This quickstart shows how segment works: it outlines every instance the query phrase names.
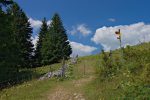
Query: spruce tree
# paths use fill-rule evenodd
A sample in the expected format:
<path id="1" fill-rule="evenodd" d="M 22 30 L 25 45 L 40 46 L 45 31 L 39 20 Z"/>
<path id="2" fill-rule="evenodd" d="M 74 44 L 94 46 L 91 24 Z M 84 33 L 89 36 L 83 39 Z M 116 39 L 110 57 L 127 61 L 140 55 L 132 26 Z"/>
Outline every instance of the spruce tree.
<path id="1" fill-rule="evenodd" d="M 53 55 L 53 61 L 56 62 L 64 58 L 68 58 L 72 52 L 71 46 L 70 46 L 66 32 L 66 31 L 61 20 L 60 16 L 56 13 L 56 15 L 55 13 L 52 19 L 52 21 L 49 28 L 49 33 L 51 34 L 51 38 L 53 38 L 52 41 L 53 39 L 52 43 L 54 44 L 54 47 L 52 46 L 53 47 L 52 51 Z"/>
<path id="2" fill-rule="evenodd" d="M 13 3 L 13 0 L 0 0 L 0 3 L 6 6 Z"/>
<path id="3" fill-rule="evenodd" d="M 66 31 L 63 26 L 61 19 L 58 14 L 55 14 L 52 19 L 52 21 L 48 29 L 48 32 L 46 32 L 45 37 L 42 42 L 41 56 L 42 60 L 42 65 L 47 65 L 49 64 L 58 62 L 64 58 L 68 58 L 72 52 L 71 46 L 70 46 L 66 32 Z"/>
<path id="4" fill-rule="evenodd" d="M 38 38 L 39 38 L 36 45 L 35 56 L 35 60 L 36 66 L 40 66 L 42 61 L 42 55 L 41 57 L 42 47 L 42 43 L 45 37 L 46 32 L 47 34 L 48 28 L 46 18 L 44 18 L 42 22 L 42 26 L 41 26 Z"/>
<path id="5" fill-rule="evenodd" d="M 19 6 L 17 3 L 14 3 L 10 8 L 8 11 L 12 16 L 13 17 L 12 21 L 13 33 L 14 37 L 15 35 L 14 40 L 17 44 L 17 49 L 18 55 L 20 59 L 18 62 L 19 64 L 19 66 L 23 67 L 27 67 L 31 66 L 32 62 L 33 49 L 33 45 L 31 41 L 32 29 L 29 22 L 27 17 L 25 13 L 23 11 Z"/>
<path id="6" fill-rule="evenodd" d="M 56 44 L 53 43 L 53 39 L 51 35 L 51 33 L 50 35 L 48 31 L 47 33 L 46 31 L 45 36 L 42 41 L 41 55 L 42 60 L 41 58 L 41 64 L 43 65 L 47 65 L 51 64 L 54 60 L 52 59 L 54 59 L 54 55 L 53 50 L 55 49 L 54 46 Z"/>
<path id="7" fill-rule="evenodd" d="M 4 81 L 5 79 L 5 81 L 13 77 L 14 74 L 18 71 L 17 64 L 19 58 L 17 54 L 16 43 L 14 40 L 14 35 L 12 34 L 13 30 L 11 23 L 12 19 L 12 16 L 7 13 L 7 12 L 2 10 L 2 7 L 6 9 L 7 9 L 7 5 L 6 2 L 4 7 L 3 3 L 4 5 L 4 2 L 0 2 L 1 7 L 0 8 L 0 81 Z"/>

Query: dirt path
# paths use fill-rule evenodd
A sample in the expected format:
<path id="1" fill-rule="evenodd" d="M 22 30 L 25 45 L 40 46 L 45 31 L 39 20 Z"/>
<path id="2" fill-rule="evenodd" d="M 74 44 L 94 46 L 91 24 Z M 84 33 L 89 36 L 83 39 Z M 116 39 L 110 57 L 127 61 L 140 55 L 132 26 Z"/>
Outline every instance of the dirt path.
<path id="1" fill-rule="evenodd" d="M 89 83 L 93 80 L 95 75 L 94 74 L 95 71 L 93 66 L 94 64 L 90 59 L 90 63 L 88 60 L 82 59 L 79 63 L 75 65 L 73 71 L 75 77 L 76 75 L 76 78 L 72 80 L 67 81 L 59 82 L 55 88 L 49 92 L 48 96 L 48 100 L 87 100 L 84 98 L 86 98 L 84 94 L 84 86 Z"/>
<path id="2" fill-rule="evenodd" d="M 48 100 L 85 100 L 82 94 L 78 93 L 74 92 L 76 93 L 71 92 L 66 89 L 62 87 L 57 87 L 55 91 L 53 92 L 55 93 L 50 94 L 48 98 Z"/>
<path id="3" fill-rule="evenodd" d="M 90 77 L 78 79 L 79 80 L 73 80 L 68 83 L 69 85 L 68 84 L 67 89 L 65 86 L 61 85 L 60 85 L 53 90 L 53 92 L 49 94 L 48 99 L 49 100 L 85 100 L 84 95 L 81 93 L 80 88 L 84 85 L 90 82 L 93 78 L 91 75 Z"/>

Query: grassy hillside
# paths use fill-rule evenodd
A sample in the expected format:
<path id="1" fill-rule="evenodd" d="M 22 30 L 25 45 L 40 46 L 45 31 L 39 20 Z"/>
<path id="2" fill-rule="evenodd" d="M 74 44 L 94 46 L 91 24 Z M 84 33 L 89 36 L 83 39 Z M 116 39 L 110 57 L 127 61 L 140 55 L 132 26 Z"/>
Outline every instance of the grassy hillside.
<path id="1" fill-rule="evenodd" d="M 59 64 L 55 64 L 47 66 L 39 67 L 40 68 L 24 69 L 20 70 L 20 76 L 21 74 L 20 78 L 22 79 L 17 80 L 20 82 L 21 80 L 21 83 L 13 86 L 11 86 L 2 90 L 1 92 L 0 90 L 0 100 L 35 100 L 37 98 L 40 100 L 45 100 L 44 98 L 44 94 L 55 85 L 56 81 L 55 79 L 46 80 L 42 81 L 38 81 L 39 77 L 50 71 L 58 70 L 61 66 L 61 63 L 57 63 Z"/>
<path id="2" fill-rule="evenodd" d="M 144 43 L 139 45 L 133 46 L 132 47 L 128 46 L 125 49 L 112 51 L 111 53 L 109 52 L 105 53 L 105 52 L 101 53 L 101 54 L 83 57 L 82 57 L 78 59 L 78 63 L 70 66 L 68 71 L 67 72 L 67 78 L 59 80 L 56 78 L 49 79 L 47 80 L 39 81 L 35 78 L 32 80 L 16 86 L 2 90 L 0 93 L 0 100 L 70 100 L 81 100 L 79 99 L 88 100 L 98 100 L 102 99 L 107 100 L 117 100 L 115 99 L 123 100 L 121 99 L 128 100 L 149 100 L 150 98 L 149 93 L 150 95 L 150 43 Z M 36 69 L 31 69 L 35 71 L 38 73 L 34 76 L 37 77 L 53 69 L 50 69 L 50 66 L 45 67 L 41 67 Z M 51 66 L 55 69 L 52 70 L 55 70 L 59 68 L 61 64 L 55 64 Z"/>
<path id="3" fill-rule="evenodd" d="M 99 63 L 96 68 L 97 75 L 97 79 L 96 79 L 88 85 L 85 87 L 85 91 L 88 100 L 101 100 L 99 99 L 109 100 L 120 99 L 131 100 L 135 99 L 136 100 L 149 100 L 150 98 L 150 51 L 150 43 L 144 43 L 139 45 L 130 47 L 131 46 L 127 46 L 124 50 L 123 48 L 123 54 L 121 50 L 117 50 L 112 52 L 112 54 L 108 53 L 104 53 L 100 55 L 100 59 Z"/>
<path id="4" fill-rule="evenodd" d="M 0 100 L 70 100 L 67 98 L 71 98 L 71 100 L 78 100 L 75 96 L 74 98 L 74 94 L 76 94 L 84 96 L 84 92 L 83 90 L 84 86 L 88 84 L 93 78 L 95 75 L 95 71 L 93 65 L 96 65 L 95 60 L 98 60 L 98 58 L 94 56 L 88 56 L 90 57 L 85 57 L 79 58 L 78 63 L 74 65 L 70 65 L 69 69 L 67 72 L 66 78 L 62 80 L 62 79 L 53 78 L 51 79 L 40 81 L 36 79 L 34 79 L 31 81 L 26 82 L 20 85 L 15 86 L 10 88 L 4 89 L 0 92 Z M 46 67 L 41 67 L 35 70 L 40 73 L 38 74 L 46 73 L 44 72 L 49 71 L 49 67 L 48 66 Z M 57 67 L 58 65 L 59 64 L 54 64 L 53 67 Z"/>

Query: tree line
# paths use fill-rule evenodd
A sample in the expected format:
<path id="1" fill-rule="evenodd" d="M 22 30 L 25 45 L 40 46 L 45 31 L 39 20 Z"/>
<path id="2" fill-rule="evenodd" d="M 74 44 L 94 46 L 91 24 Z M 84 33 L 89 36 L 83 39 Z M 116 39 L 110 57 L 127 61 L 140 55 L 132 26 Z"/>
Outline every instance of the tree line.
<path id="1" fill-rule="evenodd" d="M 0 0 L 0 81 L 6 80 L 13 77 L 18 73 L 20 69 L 25 68 L 37 67 L 54 63 L 59 62 L 63 59 L 68 59 L 72 51 L 71 47 L 69 43 L 65 28 L 64 27 L 62 21 L 60 17 L 57 13 L 52 17 L 52 21 L 50 25 L 47 25 L 47 21 L 46 18 L 43 18 L 42 25 L 39 32 L 38 36 L 38 40 L 36 45 L 36 49 L 32 43 L 32 39 L 31 39 L 33 31 L 32 30 L 31 23 L 30 25 L 29 19 L 25 13 L 20 7 L 17 3 L 11 0 Z"/>

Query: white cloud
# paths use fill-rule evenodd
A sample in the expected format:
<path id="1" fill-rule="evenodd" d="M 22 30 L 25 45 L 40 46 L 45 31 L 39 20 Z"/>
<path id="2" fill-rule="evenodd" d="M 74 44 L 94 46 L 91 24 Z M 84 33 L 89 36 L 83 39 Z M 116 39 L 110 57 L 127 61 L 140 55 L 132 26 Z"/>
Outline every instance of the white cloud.
<path id="1" fill-rule="evenodd" d="M 36 20 L 32 18 L 29 18 L 29 23 L 30 21 L 31 26 L 33 29 L 33 35 L 31 39 L 32 39 L 32 43 L 34 44 L 34 49 L 36 46 L 36 44 L 38 40 L 38 35 L 37 34 L 42 24 L 42 21 L 40 20 Z M 47 23 L 47 25 L 50 25 L 51 24 L 51 20 L 48 20 Z"/>
<path id="2" fill-rule="evenodd" d="M 36 44 L 39 38 L 37 37 L 39 36 L 34 36 L 36 37 L 31 37 L 33 45 L 34 45 L 34 49 L 36 46 Z"/>
<path id="3" fill-rule="evenodd" d="M 91 30 L 84 24 L 79 25 L 77 26 L 77 30 L 85 36 L 90 34 L 91 32 Z"/>
<path id="4" fill-rule="evenodd" d="M 31 27 L 34 27 L 32 28 L 36 30 L 39 29 L 41 27 L 42 23 L 42 21 L 40 20 L 36 20 L 32 18 L 29 18 L 29 21 L 31 25 Z M 51 21 L 52 20 L 48 20 L 47 23 L 47 25 L 50 25 Z"/>
<path id="5" fill-rule="evenodd" d="M 79 32 L 80 33 L 84 36 L 86 36 L 90 34 L 91 33 L 93 32 L 86 26 L 88 25 L 82 24 L 78 25 L 76 27 L 72 27 L 72 30 L 69 32 L 73 35 Z"/>
<path id="6" fill-rule="evenodd" d="M 74 42 L 70 41 L 70 45 L 71 45 L 73 51 L 72 56 L 76 56 L 77 55 L 82 56 L 91 55 L 93 51 L 97 50 L 97 48 L 95 47 L 90 46 L 81 44 L 81 43 Z M 34 48 L 36 48 L 36 44 L 38 40 L 38 36 L 34 36 L 36 37 L 32 37 L 32 43 L 34 44 Z"/>
<path id="7" fill-rule="evenodd" d="M 109 18 L 108 21 L 113 22 L 115 22 L 117 20 L 113 18 Z"/>
<path id="8" fill-rule="evenodd" d="M 32 27 L 36 29 L 39 29 L 42 24 L 42 21 L 33 19 L 31 18 L 29 18 L 29 23 L 30 21 L 31 27 Z"/>
<path id="9" fill-rule="evenodd" d="M 71 28 L 73 29 L 69 32 L 73 35 L 76 34 L 78 32 L 76 28 L 74 27 Z"/>
<path id="10" fill-rule="evenodd" d="M 91 53 L 97 49 L 98 48 L 90 46 L 81 44 L 82 43 L 73 42 L 71 41 L 70 43 L 73 50 L 73 51 L 72 55 L 76 55 L 83 56 L 93 54 Z"/>
<path id="11" fill-rule="evenodd" d="M 38 40 L 38 35 L 37 34 L 42 24 L 42 21 L 40 20 L 36 20 L 32 18 L 29 18 L 29 22 L 30 22 L 32 29 L 33 27 L 33 32 L 34 36 L 32 36 L 31 40 L 32 38 L 32 42 L 34 46 L 35 49 L 36 45 L 36 44 Z M 48 20 L 47 23 L 47 25 L 50 25 L 51 21 L 52 20 Z"/>
<path id="12" fill-rule="evenodd" d="M 122 37 L 122 42 L 123 46 L 130 45 L 135 45 L 139 43 L 139 41 L 146 42 L 150 41 L 150 24 L 146 24 L 142 22 L 138 22 L 140 23 L 137 23 L 129 25 L 122 25 L 111 27 L 105 27 L 105 26 L 96 30 L 96 32 L 94 36 L 91 40 L 95 42 L 97 44 L 101 44 L 104 48 L 106 50 L 111 50 L 109 49 L 113 50 L 119 48 L 119 42 L 116 38 L 115 31 L 118 31 L 118 29 L 121 29 Z"/>
<path id="13" fill-rule="evenodd" d="M 52 21 L 50 20 L 48 20 L 47 23 L 47 25 L 50 25 Z"/>
<path id="14" fill-rule="evenodd" d="M 90 46 L 81 44 L 82 43 L 72 42 L 71 40 L 70 44 L 72 48 L 73 51 L 72 56 L 79 55 L 80 56 L 84 56 L 92 54 L 93 50 L 94 51 L 98 49 L 95 47 Z M 32 40 L 32 42 L 34 46 L 34 48 L 36 48 L 36 44 L 39 38 L 37 37 L 39 36 L 36 36 L 31 38 Z"/>

